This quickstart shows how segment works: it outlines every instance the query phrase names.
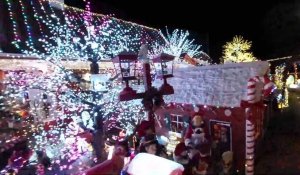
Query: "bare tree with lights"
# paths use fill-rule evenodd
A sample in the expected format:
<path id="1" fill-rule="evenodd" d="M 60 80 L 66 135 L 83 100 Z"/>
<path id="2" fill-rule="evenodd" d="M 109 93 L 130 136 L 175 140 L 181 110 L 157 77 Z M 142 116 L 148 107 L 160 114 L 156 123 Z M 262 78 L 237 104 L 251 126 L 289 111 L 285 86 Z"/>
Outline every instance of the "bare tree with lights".
<path id="1" fill-rule="evenodd" d="M 184 31 L 182 30 L 176 29 L 170 33 L 167 28 L 166 31 L 166 35 L 163 34 L 163 32 L 160 32 L 161 36 L 165 39 L 165 44 L 161 44 L 157 43 L 150 49 L 150 57 L 158 54 L 164 52 L 175 56 L 175 62 L 183 62 L 184 60 L 182 59 L 183 55 L 187 55 L 191 58 L 195 59 L 196 64 L 199 65 L 206 65 L 210 64 L 211 60 L 209 56 L 207 54 L 200 50 L 201 46 L 201 45 L 196 44 L 194 39 L 190 39 L 190 35 L 188 31 Z M 203 55 L 205 55 L 205 58 L 203 58 Z"/>

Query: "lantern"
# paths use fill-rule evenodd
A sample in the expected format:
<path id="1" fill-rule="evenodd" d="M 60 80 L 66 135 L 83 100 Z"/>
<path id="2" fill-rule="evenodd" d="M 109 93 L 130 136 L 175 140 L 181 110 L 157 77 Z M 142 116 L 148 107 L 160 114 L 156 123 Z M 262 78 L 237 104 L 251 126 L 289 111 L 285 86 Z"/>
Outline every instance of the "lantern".
<path id="1" fill-rule="evenodd" d="M 155 66 L 156 72 L 158 77 L 161 78 L 168 78 L 173 77 L 173 61 L 175 57 L 171 55 L 165 53 L 161 53 L 153 58 L 152 60 Z"/>
<path id="2" fill-rule="evenodd" d="M 172 94 L 174 93 L 174 90 L 172 86 L 167 83 L 167 78 L 173 77 L 173 62 L 175 57 L 171 55 L 165 53 L 161 53 L 161 54 L 154 56 L 154 58 L 152 60 L 155 66 L 157 77 L 161 79 L 164 79 L 164 83 L 163 84 L 160 88 L 161 91 L 164 92 L 165 95 Z"/>
<path id="3" fill-rule="evenodd" d="M 135 80 L 136 78 L 136 64 L 138 55 L 134 53 L 128 52 L 122 52 L 116 57 L 112 60 L 114 64 L 116 71 L 121 74 L 123 82 L 124 80 L 126 84 L 126 86 L 120 94 L 119 98 L 121 102 L 122 101 L 126 101 L 134 99 L 135 94 L 136 96 L 136 91 L 135 91 L 130 87 L 129 86 L 129 81 L 131 80 Z"/>

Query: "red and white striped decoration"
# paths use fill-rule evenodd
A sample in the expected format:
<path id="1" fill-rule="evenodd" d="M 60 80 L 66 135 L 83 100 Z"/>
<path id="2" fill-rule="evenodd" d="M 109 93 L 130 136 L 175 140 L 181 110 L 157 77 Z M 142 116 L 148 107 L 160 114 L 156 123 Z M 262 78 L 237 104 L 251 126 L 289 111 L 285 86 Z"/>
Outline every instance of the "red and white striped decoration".
<path id="1" fill-rule="evenodd" d="M 246 160 L 245 167 L 246 175 L 253 175 L 254 173 L 254 159 L 255 141 L 255 127 L 253 123 L 252 123 L 248 120 L 246 120 Z M 246 108 L 246 111 L 251 110 L 248 108 Z"/>
<path id="2" fill-rule="evenodd" d="M 248 103 L 253 103 L 257 102 L 261 100 L 261 96 L 257 97 L 256 95 L 257 95 L 256 91 L 258 90 L 257 87 L 257 83 L 263 83 L 264 86 L 262 90 L 263 97 L 267 97 L 272 91 L 274 87 L 274 83 L 269 79 L 267 75 L 266 75 L 262 77 L 256 76 L 249 79 L 247 85 L 247 99 Z"/>
<path id="3" fill-rule="evenodd" d="M 262 100 L 262 97 L 266 97 L 269 96 L 272 91 L 274 87 L 274 83 L 269 79 L 267 75 L 266 75 L 262 77 L 256 76 L 254 77 L 249 79 L 247 86 L 247 101 L 252 104 Z M 254 155 L 255 145 L 255 126 L 250 120 L 246 120 L 246 157 L 245 170 L 246 175 L 253 175 L 254 173 L 254 161 L 255 153 Z M 262 94 L 258 94 L 256 90 L 259 90 L 257 85 L 258 83 L 262 83 L 263 85 Z M 244 109 L 246 110 L 247 119 L 251 109 L 249 108 Z"/>
<path id="4" fill-rule="evenodd" d="M 275 84 L 271 81 L 267 75 L 266 75 L 262 77 L 260 77 L 260 79 L 264 84 L 263 92 L 263 96 L 266 97 L 270 95 L 275 86 Z"/>

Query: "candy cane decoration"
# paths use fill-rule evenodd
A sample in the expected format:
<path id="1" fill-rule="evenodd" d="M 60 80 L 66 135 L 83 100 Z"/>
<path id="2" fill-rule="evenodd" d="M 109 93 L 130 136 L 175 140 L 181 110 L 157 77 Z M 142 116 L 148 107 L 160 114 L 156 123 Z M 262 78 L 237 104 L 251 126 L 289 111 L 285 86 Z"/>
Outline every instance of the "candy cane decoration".
<path id="1" fill-rule="evenodd" d="M 263 83 L 264 86 L 262 91 L 263 97 L 265 97 L 269 96 L 272 91 L 274 87 L 274 84 L 266 75 L 262 77 L 256 76 L 252 78 L 250 78 L 247 84 L 247 101 L 252 104 L 261 100 L 262 98 L 257 99 L 257 83 Z"/>
<path id="2" fill-rule="evenodd" d="M 263 83 L 264 86 L 262 90 L 262 96 L 265 97 L 269 96 L 272 91 L 274 87 L 274 84 L 266 75 L 262 77 L 256 76 L 254 77 L 249 79 L 247 86 L 247 101 L 252 104 L 261 100 L 261 96 L 256 96 L 261 94 L 257 94 L 257 83 Z M 255 126 L 251 121 L 247 119 L 246 122 L 246 156 L 245 170 L 246 175 L 253 175 L 254 173 L 254 163 L 255 135 Z M 251 108 L 246 108 L 245 110 L 247 118 L 249 118 Z"/>
<path id="3" fill-rule="evenodd" d="M 255 139 L 255 127 L 253 123 L 248 120 L 246 120 L 246 157 L 245 170 L 246 175 L 253 175 L 254 173 L 254 157 Z M 246 112 L 247 114 L 250 109 L 251 108 L 246 108 Z"/>
<path id="4" fill-rule="evenodd" d="M 260 81 L 258 76 L 256 76 L 254 77 L 249 79 L 248 83 L 247 84 L 247 99 L 248 103 L 255 103 L 256 101 L 256 83 Z"/>
<path id="5" fill-rule="evenodd" d="M 264 84 L 263 92 L 263 96 L 266 97 L 270 95 L 275 86 L 275 84 L 269 79 L 267 75 L 266 75 L 262 77 L 260 77 L 261 82 L 265 83 Z"/>

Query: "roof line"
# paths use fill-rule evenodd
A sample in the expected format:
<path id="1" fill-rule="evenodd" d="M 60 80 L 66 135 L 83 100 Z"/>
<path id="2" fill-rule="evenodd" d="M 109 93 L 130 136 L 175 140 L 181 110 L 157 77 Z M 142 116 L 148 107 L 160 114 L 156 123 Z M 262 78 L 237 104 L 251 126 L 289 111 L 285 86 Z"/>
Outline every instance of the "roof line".
<path id="1" fill-rule="evenodd" d="M 127 21 L 120 19 L 119 19 L 115 17 L 110 17 L 115 20 L 125 22 L 123 23 L 128 23 L 132 25 L 136 25 L 140 27 L 145 28 L 156 31 L 157 32 L 159 32 L 159 30 L 155 28 L 150 27 L 143 25 L 128 21 Z M 81 12 L 85 12 L 85 10 L 75 7 L 69 6 L 63 3 L 59 2 L 56 0 L 46 0 L 44 1 L 52 2 L 56 3 L 62 6 L 64 6 L 64 8 L 70 9 L 70 8 L 76 11 Z M 98 13 L 91 12 L 92 15 L 95 16 L 102 17 L 106 16 L 106 15 Z"/>
<path id="2" fill-rule="evenodd" d="M 26 60 L 24 59 L 29 60 L 36 60 L 47 61 L 38 56 L 34 55 L 23 54 L 17 53 L 6 53 L 2 52 L 1 54 L 0 52 L 0 60 L 9 59 L 18 59 L 23 60 L 21 59 Z M 65 58 L 67 57 L 64 57 L 60 60 L 63 61 L 68 61 L 72 62 L 80 61 L 82 60 L 69 60 Z M 113 62 L 110 60 L 100 60 L 97 62 Z M 87 62 L 89 62 L 88 60 Z"/>
<path id="3" fill-rule="evenodd" d="M 289 59 L 293 57 L 294 56 L 284 56 L 286 57 L 281 57 L 267 60 L 265 60 L 271 62 L 274 61 L 280 60 Z"/>

